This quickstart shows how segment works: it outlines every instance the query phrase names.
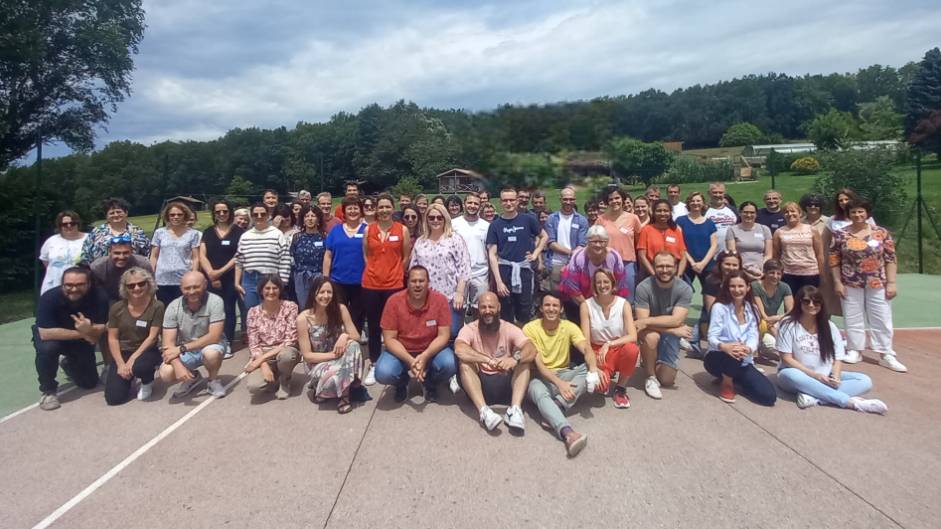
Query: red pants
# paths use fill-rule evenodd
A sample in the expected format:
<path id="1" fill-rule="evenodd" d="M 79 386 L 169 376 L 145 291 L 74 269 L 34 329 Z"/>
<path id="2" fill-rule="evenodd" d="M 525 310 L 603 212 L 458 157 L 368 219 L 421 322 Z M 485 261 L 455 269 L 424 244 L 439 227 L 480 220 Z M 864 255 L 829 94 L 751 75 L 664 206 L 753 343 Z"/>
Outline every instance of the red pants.
<path id="1" fill-rule="evenodd" d="M 609 347 L 603 363 L 597 353 L 601 348 L 603 344 L 592 344 L 591 346 L 598 359 L 599 369 L 607 374 L 609 378 L 615 373 L 619 373 L 619 382 L 623 385 L 632 375 L 636 368 L 639 351 L 637 344 L 633 343 L 628 343 L 622 345 Z"/>

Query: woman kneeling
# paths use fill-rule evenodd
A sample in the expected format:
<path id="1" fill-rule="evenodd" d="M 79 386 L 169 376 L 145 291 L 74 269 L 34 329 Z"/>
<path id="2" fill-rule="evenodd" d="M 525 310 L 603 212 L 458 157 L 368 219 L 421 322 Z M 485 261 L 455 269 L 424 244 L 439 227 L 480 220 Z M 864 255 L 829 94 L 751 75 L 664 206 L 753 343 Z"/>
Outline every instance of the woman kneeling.
<path id="1" fill-rule="evenodd" d="M 258 283 L 258 295 L 263 301 L 249 310 L 247 318 L 248 330 L 248 340 L 251 359 L 243 370 L 249 374 L 247 384 L 249 391 L 254 394 L 265 391 L 276 391 L 276 399 L 283 400 L 289 396 L 292 371 L 301 358 L 297 348 L 297 330 L 294 323 L 299 310 L 294 302 L 282 299 L 285 291 L 283 280 L 276 274 L 261 276 Z"/>

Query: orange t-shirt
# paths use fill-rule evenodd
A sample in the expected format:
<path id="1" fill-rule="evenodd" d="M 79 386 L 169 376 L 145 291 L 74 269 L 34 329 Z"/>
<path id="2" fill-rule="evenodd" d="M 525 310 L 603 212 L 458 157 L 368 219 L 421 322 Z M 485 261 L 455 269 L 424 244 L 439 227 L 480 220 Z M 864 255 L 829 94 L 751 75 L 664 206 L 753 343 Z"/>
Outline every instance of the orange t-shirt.
<path id="1" fill-rule="evenodd" d="M 381 240 L 379 222 L 368 225 L 366 232 L 366 239 L 367 251 L 362 281 L 362 287 L 376 290 L 385 290 L 402 289 L 404 285 L 404 270 L 403 266 L 404 248 L 404 227 L 401 223 L 393 222 L 385 240 Z"/>
<path id="2" fill-rule="evenodd" d="M 614 221 L 609 220 L 605 215 L 599 215 L 596 224 L 604 227 L 609 237 L 608 247 L 616 251 L 621 257 L 622 261 L 633 262 L 637 260 L 635 251 L 636 239 L 641 231 L 642 227 L 639 218 L 633 213 L 622 212 L 622 214 Z"/>
<path id="3" fill-rule="evenodd" d="M 655 255 L 662 251 L 667 251 L 673 255 L 678 261 L 683 259 L 686 248 L 681 229 L 679 227 L 675 228 L 668 228 L 661 230 L 657 228 L 652 224 L 648 224 L 641 230 L 638 238 L 637 247 L 637 251 L 644 251 L 648 261 L 652 263 Z"/>

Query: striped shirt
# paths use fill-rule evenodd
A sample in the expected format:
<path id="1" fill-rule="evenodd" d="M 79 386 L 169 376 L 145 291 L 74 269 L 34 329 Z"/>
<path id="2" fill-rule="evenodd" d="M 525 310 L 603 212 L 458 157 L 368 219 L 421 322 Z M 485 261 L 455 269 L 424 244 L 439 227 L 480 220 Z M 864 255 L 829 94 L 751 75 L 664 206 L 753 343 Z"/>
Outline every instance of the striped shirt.
<path id="1" fill-rule="evenodd" d="M 289 280 L 291 265 L 291 256 L 288 242 L 277 228 L 270 226 L 264 230 L 251 229 L 245 232 L 239 240 L 236 256 L 236 265 L 244 271 L 257 272 L 263 274 L 270 274 L 277 273 L 286 284 Z"/>

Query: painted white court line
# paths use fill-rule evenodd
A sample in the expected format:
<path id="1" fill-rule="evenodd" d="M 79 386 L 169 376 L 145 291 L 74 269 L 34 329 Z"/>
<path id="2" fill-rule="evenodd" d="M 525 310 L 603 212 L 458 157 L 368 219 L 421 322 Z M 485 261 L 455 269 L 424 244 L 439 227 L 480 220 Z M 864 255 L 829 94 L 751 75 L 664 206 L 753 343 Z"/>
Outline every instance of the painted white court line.
<path id="1" fill-rule="evenodd" d="M 904 328 L 894 328 L 894 332 L 903 331 L 932 331 L 941 330 L 941 327 L 906 327 Z"/>
<path id="2" fill-rule="evenodd" d="M 37 402 L 32 404 L 10 414 L 0 418 L 0 424 L 1 424 L 33 409 L 38 407 L 39 403 Z M 58 396 L 64 395 L 76 389 L 78 387 L 73 385 L 69 387 L 58 392 Z"/>
<path id="3" fill-rule="evenodd" d="M 210 397 L 138 449 L 60 507 L 33 527 L 33 529 L 44 529 L 48 527 L 136 460 L 217 399 L 211 396 Z M 225 386 L 227 395 L 232 387 L 245 377 L 247 373 L 243 372 Z"/>

